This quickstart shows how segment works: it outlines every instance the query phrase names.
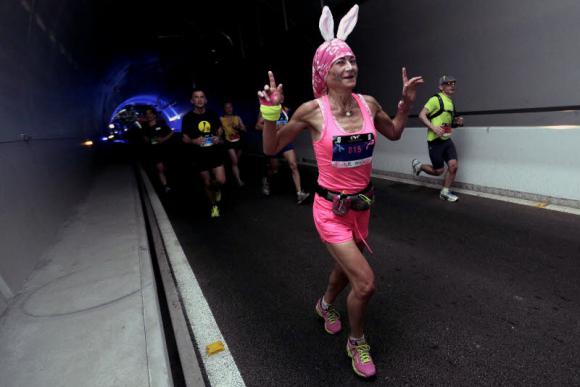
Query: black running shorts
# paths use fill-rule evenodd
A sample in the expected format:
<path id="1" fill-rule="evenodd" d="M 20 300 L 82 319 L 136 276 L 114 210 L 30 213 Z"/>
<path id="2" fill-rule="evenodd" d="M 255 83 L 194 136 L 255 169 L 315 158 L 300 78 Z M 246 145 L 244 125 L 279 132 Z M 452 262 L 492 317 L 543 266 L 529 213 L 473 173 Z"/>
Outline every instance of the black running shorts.
<path id="1" fill-rule="evenodd" d="M 224 164 L 226 153 L 224 147 L 220 144 L 209 147 L 203 147 L 199 148 L 196 158 L 197 164 L 200 171 L 208 171 Z"/>
<path id="2" fill-rule="evenodd" d="M 429 155 L 434 169 L 439 169 L 443 168 L 445 163 L 447 163 L 451 160 L 457 160 L 457 154 L 455 146 L 451 139 L 443 140 L 438 138 L 428 142 Z"/>

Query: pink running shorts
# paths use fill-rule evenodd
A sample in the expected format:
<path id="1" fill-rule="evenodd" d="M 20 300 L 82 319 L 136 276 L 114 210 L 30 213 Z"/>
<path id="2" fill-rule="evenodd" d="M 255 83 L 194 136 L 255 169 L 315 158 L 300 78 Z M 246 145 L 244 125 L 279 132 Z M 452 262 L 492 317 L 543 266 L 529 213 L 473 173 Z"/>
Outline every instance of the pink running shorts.
<path id="1" fill-rule="evenodd" d="M 332 203 L 316 194 L 314 199 L 313 208 L 313 216 L 315 225 L 323 243 L 336 244 L 353 240 L 357 243 L 362 242 L 366 244 L 365 241 L 368 235 L 368 229 L 370 217 L 370 210 L 362 211 L 356 211 L 350 210 L 343 216 L 339 216 L 333 213 L 332 208 Z"/>

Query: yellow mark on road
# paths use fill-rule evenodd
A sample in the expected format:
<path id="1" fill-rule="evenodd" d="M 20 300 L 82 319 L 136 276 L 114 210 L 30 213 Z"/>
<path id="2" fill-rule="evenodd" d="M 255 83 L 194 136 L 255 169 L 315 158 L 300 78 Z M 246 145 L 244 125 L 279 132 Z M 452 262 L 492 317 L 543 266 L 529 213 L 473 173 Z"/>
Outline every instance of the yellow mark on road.
<path id="1" fill-rule="evenodd" d="M 219 341 L 207 345 L 206 350 L 208 355 L 210 355 L 210 356 L 222 351 L 225 349 L 224 346 L 223 342 Z"/>
<path id="2" fill-rule="evenodd" d="M 535 204 L 535 207 L 540 208 L 545 208 L 550 204 L 546 202 L 539 202 Z"/>

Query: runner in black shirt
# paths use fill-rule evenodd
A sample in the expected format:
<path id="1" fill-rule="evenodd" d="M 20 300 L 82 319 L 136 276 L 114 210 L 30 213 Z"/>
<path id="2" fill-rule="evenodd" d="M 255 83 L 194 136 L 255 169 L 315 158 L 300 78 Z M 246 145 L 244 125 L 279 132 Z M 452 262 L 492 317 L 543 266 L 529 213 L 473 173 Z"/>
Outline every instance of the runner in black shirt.
<path id="1" fill-rule="evenodd" d="M 173 131 L 166 125 L 164 121 L 159 119 L 156 111 L 152 108 L 147 108 L 145 111 L 145 117 L 143 128 L 143 133 L 149 146 L 150 154 L 156 168 L 161 185 L 162 183 L 163 191 L 166 193 L 170 192 L 171 188 L 168 184 L 165 173 L 167 169 L 167 161 L 170 153 L 169 144 L 169 139 L 173 136 Z"/>
<path id="2" fill-rule="evenodd" d="M 200 170 L 200 175 L 203 181 L 205 190 L 211 204 L 211 217 L 220 217 L 218 204 L 221 199 L 221 187 L 226 183 L 226 177 L 224 165 L 225 153 L 222 136 L 223 132 L 219 118 L 217 114 L 206 109 L 207 100 L 205 94 L 202 90 L 194 90 L 191 101 L 194 106 L 193 110 L 185 115 L 182 120 L 182 129 L 183 141 L 187 144 L 192 144 L 198 148 L 195 152 L 195 157 Z M 190 148 L 189 152 L 193 152 Z"/>

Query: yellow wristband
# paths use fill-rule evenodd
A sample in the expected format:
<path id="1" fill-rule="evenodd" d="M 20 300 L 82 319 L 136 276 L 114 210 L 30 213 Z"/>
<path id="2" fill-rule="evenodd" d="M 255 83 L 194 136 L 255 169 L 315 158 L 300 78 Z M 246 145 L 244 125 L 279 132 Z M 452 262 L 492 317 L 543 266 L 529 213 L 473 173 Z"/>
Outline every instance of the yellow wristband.
<path id="1" fill-rule="evenodd" d="M 280 104 L 278 105 L 269 106 L 267 105 L 260 105 L 260 109 L 262 116 L 265 120 L 272 121 L 278 121 L 279 118 L 281 113 L 281 106 Z"/>

